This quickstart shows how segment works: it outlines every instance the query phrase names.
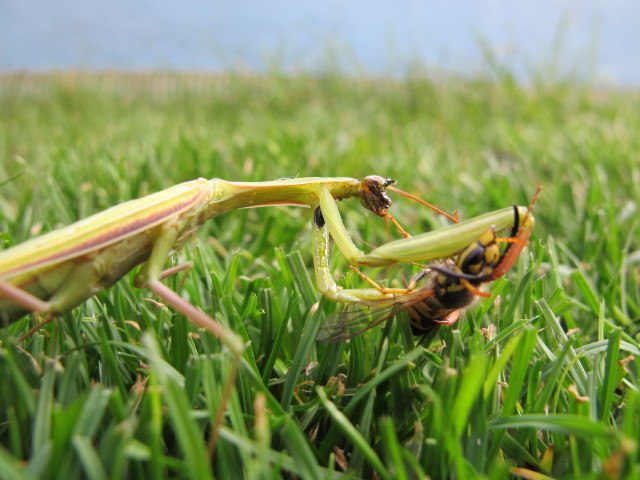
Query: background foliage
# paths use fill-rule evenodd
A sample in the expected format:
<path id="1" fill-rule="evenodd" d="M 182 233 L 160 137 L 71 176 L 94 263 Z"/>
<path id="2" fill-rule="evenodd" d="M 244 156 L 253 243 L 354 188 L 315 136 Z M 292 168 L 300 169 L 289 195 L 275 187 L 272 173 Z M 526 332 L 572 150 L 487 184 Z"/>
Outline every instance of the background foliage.
<path id="1" fill-rule="evenodd" d="M 197 263 L 181 286 L 181 294 L 244 336 L 249 343 L 212 463 L 207 454 L 207 438 L 228 374 L 229 354 L 213 337 L 196 332 L 184 318 L 150 302 L 126 279 L 24 341 L 16 340 L 34 322 L 29 316 L 0 331 L 0 467 L 10 478 L 84 476 L 92 478 L 149 477 L 222 478 L 292 476 L 321 479 L 345 471 L 357 477 L 435 478 L 501 475 L 614 478 L 638 476 L 638 320 L 640 316 L 638 214 L 640 179 L 640 98 L 636 92 L 602 92 L 572 80 L 536 81 L 525 87 L 515 83 L 509 73 L 497 69 L 493 78 L 462 79 L 416 75 L 402 81 L 350 79 L 335 75 L 316 76 L 20 75 L 0 78 L 0 241 L 3 248 L 123 201 L 201 176 L 250 181 L 293 176 L 364 176 L 373 173 L 395 178 L 400 187 L 465 218 L 516 203 L 526 206 L 539 183 L 546 187 L 535 210 L 537 225 L 531 245 L 506 279 L 493 283 L 494 299 L 482 301 L 452 328 L 443 328 L 432 344 L 417 347 L 404 321 L 390 322 L 343 345 L 315 343 L 315 333 L 330 305 L 312 308 L 319 298 L 309 279 L 309 210 L 288 207 L 242 210 L 209 221 L 180 257 Z M 387 240 L 383 224 L 351 201 L 341 204 L 348 230 L 374 244 Z M 414 234 L 446 224 L 409 200 L 396 197 L 392 213 Z M 382 270 L 368 272 L 374 277 L 399 284 L 411 273 Z M 340 284 L 362 284 L 345 273 L 345 263 L 334 255 Z"/>

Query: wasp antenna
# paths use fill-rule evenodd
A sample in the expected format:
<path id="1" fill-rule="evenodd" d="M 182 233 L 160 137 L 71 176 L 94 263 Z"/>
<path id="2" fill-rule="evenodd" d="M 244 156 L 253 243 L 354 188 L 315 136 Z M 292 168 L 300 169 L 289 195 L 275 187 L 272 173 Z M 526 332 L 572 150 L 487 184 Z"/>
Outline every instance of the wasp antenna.
<path id="1" fill-rule="evenodd" d="M 482 282 L 487 281 L 490 277 L 487 275 L 477 275 L 456 271 L 437 265 L 433 265 L 428 267 L 433 271 L 461 280 Z"/>

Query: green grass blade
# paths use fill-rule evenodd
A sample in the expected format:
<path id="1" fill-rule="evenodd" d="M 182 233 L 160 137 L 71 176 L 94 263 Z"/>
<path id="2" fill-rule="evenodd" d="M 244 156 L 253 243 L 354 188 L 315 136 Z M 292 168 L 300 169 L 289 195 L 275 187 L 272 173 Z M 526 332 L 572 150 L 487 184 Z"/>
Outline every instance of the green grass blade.
<path id="1" fill-rule="evenodd" d="M 516 405 L 520 398 L 526 376 L 529 371 L 530 364 L 537 338 L 537 333 L 535 330 L 525 329 L 518 344 L 518 354 L 514 356 L 508 380 L 508 385 L 505 394 L 501 416 L 505 417 L 515 413 Z"/>
<path id="2" fill-rule="evenodd" d="M 83 467 L 86 478 L 93 480 L 106 480 L 108 477 L 102 466 L 99 456 L 91 442 L 91 438 L 81 435 L 74 435 L 72 438 L 72 443 Z"/>
<path id="3" fill-rule="evenodd" d="M 0 446 L 0 469 L 4 478 L 8 480 L 28 480 L 34 478 L 26 472 L 20 461 L 12 457 L 12 455 Z"/>
<path id="4" fill-rule="evenodd" d="M 185 457 L 184 467 L 192 478 L 212 478 L 206 447 L 202 441 L 202 433 L 194 420 L 190 415 L 191 409 L 183 388 L 184 380 L 177 372 L 164 361 L 154 338 L 147 333 L 143 338 L 148 351 L 149 360 L 151 364 L 153 373 L 156 377 L 158 386 L 163 389 L 163 397 L 166 402 L 170 420 L 175 430 L 176 436 Z"/>
<path id="5" fill-rule="evenodd" d="M 338 429 L 342 432 L 355 449 L 359 450 L 363 455 L 365 459 L 381 478 L 386 479 L 392 478 L 380 459 L 373 449 L 369 445 L 369 444 L 349 421 L 347 417 L 331 402 L 327 398 L 325 392 L 318 388 L 317 392 L 324 407 L 333 420 Z"/>
<path id="6" fill-rule="evenodd" d="M 599 405 L 598 418 L 604 422 L 608 421 L 611 409 L 611 404 L 614 396 L 614 392 L 625 374 L 618 362 L 619 359 L 621 331 L 620 329 L 615 329 L 610 333 L 604 367 L 604 379 L 599 397 Z"/>
<path id="7" fill-rule="evenodd" d="M 560 345 L 566 344 L 569 340 L 566 334 L 562 328 L 558 319 L 544 299 L 542 299 L 536 302 L 541 311 L 541 312 L 547 323 L 558 339 Z M 578 360 L 574 349 L 570 346 L 569 351 L 569 360 L 571 363 L 570 371 L 573 378 L 577 385 L 580 392 L 584 394 L 587 390 L 587 375 L 584 368 Z"/>
<path id="8" fill-rule="evenodd" d="M 481 354 L 476 354 L 470 360 L 469 366 L 463 369 L 457 394 L 453 404 L 452 412 L 456 412 L 452 422 L 455 435 L 459 437 L 463 433 L 471 415 L 473 406 L 476 402 L 483 385 L 484 373 L 487 362 L 486 357 Z"/>
<path id="9" fill-rule="evenodd" d="M 409 478 L 404 463 L 402 448 L 398 440 L 393 422 L 390 418 L 384 417 L 379 421 L 380 435 L 385 454 L 386 463 L 389 467 L 389 473 L 392 478 L 404 480 Z"/>
<path id="10" fill-rule="evenodd" d="M 564 414 L 545 415 L 541 414 L 528 414 L 524 415 L 508 417 L 489 421 L 489 427 L 493 429 L 525 429 L 532 428 L 537 430 L 541 430 L 561 433 L 567 435 L 573 435 L 586 438 L 595 437 L 610 438 L 614 436 L 614 433 L 610 427 L 578 415 Z"/>
<path id="11" fill-rule="evenodd" d="M 304 368 L 307 362 L 309 352 L 314 345 L 316 336 L 321 323 L 321 319 L 323 315 L 322 310 L 322 305 L 323 301 L 321 301 L 320 306 L 312 316 L 306 322 L 298 343 L 298 347 L 293 358 L 284 387 L 281 399 L 281 407 L 286 408 L 291 402 L 292 396 L 298 381 L 298 377 Z"/>

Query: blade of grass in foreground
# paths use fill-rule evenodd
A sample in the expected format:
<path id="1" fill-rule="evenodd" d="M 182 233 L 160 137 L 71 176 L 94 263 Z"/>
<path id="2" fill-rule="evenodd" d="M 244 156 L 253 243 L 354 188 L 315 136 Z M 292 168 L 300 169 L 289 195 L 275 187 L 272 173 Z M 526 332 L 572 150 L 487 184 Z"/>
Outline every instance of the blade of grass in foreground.
<path id="1" fill-rule="evenodd" d="M 21 462 L 17 460 L 2 447 L 0 445 L 0 470 L 4 478 L 8 480 L 29 480 L 34 477 L 25 471 Z"/>
<path id="2" fill-rule="evenodd" d="M 611 412 L 611 404 L 613 400 L 615 390 L 625 375 L 624 368 L 618 363 L 620 351 L 619 349 L 622 330 L 618 328 L 610 333 L 604 368 L 604 377 L 599 398 L 599 407 L 598 418 L 603 422 L 607 421 Z"/>
<path id="3" fill-rule="evenodd" d="M 586 371 L 580 362 L 572 345 L 570 345 L 569 340 L 561 325 L 559 320 L 553 312 L 551 308 L 543 298 L 536 302 L 546 322 L 551 328 L 554 333 L 558 343 L 561 347 L 569 342 L 569 352 L 568 361 L 571 362 L 570 371 L 571 375 L 578 386 L 578 391 L 582 394 L 587 393 L 587 383 L 588 383 Z"/>
<path id="4" fill-rule="evenodd" d="M 383 417 L 379 422 L 381 440 L 384 448 L 385 456 L 387 460 L 387 464 L 392 466 L 393 468 L 390 473 L 393 479 L 397 479 L 404 480 L 409 478 L 405 467 L 402 452 L 402 448 L 399 443 L 395 430 L 394 422 L 388 417 Z"/>
<path id="5" fill-rule="evenodd" d="M 156 381 L 152 381 L 152 387 L 155 382 L 158 387 L 162 388 L 164 398 L 167 404 L 168 414 L 176 433 L 177 440 L 185 457 L 184 466 L 192 478 L 213 479 L 205 442 L 202 441 L 202 433 L 190 413 L 192 408 L 187 399 L 183 386 L 183 377 L 162 359 L 156 338 L 147 333 L 143 335 L 143 342 L 147 348 L 150 365 Z"/>
<path id="6" fill-rule="evenodd" d="M 550 415 L 538 414 L 527 414 L 523 415 L 497 419 L 489 421 L 489 427 L 493 429 L 516 429 L 533 428 L 537 430 L 543 430 L 581 437 L 600 437 L 611 438 L 615 437 L 615 431 L 607 425 L 597 422 L 592 421 L 583 416 L 570 414 L 554 414 Z"/>
<path id="7" fill-rule="evenodd" d="M 326 395 L 322 389 L 315 389 L 328 414 L 331 416 L 337 427 L 347 438 L 354 448 L 360 451 L 366 460 L 381 478 L 391 480 L 391 476 L 376 453 L 365 439 L 361 435 L 353 424 L 349 420 L 333 403 L 329 401 Z"/>

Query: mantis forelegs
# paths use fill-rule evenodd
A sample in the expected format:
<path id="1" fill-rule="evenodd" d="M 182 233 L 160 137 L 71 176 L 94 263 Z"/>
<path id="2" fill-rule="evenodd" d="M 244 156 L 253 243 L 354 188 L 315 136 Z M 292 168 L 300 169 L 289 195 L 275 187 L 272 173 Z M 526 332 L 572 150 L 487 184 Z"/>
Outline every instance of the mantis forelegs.
<path id="1" fill-rule="evenodd" d="M 335 302 L 346 303 L 359 303 L 365 300 L 392 298 L 392 296 L 384 294 L 375 288 L 367 289 L 343 289 L 337 286 L 332 275 L 330 263 L 329 225 L 323 211 L 319 208 L 315 210 L 312 230 L 312 242 L 314 269 L 318 291 L 327 299 Z M 358 250 L 359 254 L 351 258 L 351 262 L 358 263 L 358 259 L 365 255 Z M 333 235 L 334 241 L 338 244 L 345 237 Z M 338 219 L 342 229 L 344 229 L 341 219 Z M 345 231 L 349 243 L 353 244 Z M 338 222 L 334 222 L 334 229 L 335 227 Z M 341 245 L 345 246 L 344 241 Z"/>

